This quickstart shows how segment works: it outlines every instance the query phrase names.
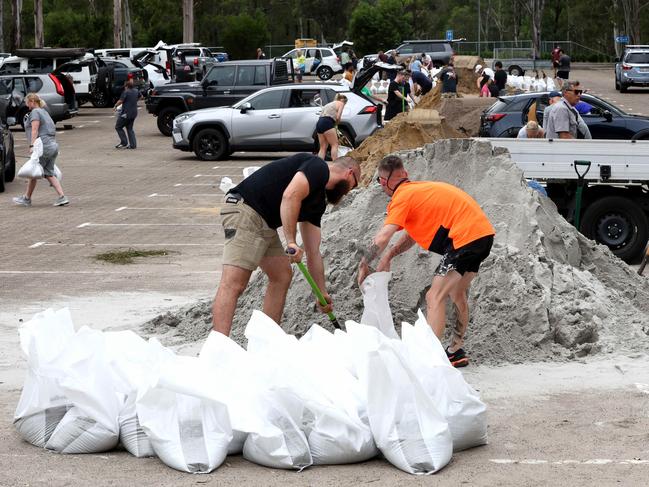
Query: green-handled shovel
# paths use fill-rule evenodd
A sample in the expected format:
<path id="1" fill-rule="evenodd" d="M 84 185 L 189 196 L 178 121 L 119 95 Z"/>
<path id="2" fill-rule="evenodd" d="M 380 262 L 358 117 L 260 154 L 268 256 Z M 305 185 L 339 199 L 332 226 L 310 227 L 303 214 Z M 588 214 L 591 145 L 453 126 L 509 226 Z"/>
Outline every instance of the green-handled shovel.
<path id="1" fill-rule="evenodd" d="M 296 263 L 300 270 L 311 287 L 313 292 L 322 306 L 326 306 L 328 304 L 317 284 L 312 277 L 309 272 L 305 265 L 301 261 Z M 333 312 L 328 312 L 327 314 L 333 326 L 337 329 L 342 329 L 338 321 Z M 288 255 L 293 255 L 296 251 L 290 247 L 287 251 Z"/>

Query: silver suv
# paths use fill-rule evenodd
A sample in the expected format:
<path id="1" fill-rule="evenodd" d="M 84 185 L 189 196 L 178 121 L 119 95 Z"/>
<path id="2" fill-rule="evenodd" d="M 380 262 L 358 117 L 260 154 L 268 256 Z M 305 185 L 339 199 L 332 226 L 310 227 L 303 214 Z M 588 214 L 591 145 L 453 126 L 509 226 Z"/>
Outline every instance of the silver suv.
<path id="1" fill-rule="evenodd" d="M 627 45 L 624 54 L 615 67 L 615 88 L 624 94 L 630 86 L 649 86 L 649 45 Z"/>
<path id="2" fill-rule="evenodd" d="M 378 65 L 357 74 L 352 89 L 337 83 L 308 83 L 277 86 L 264 89 L 249 96 L 230 107 L 211 108 L 183 113 L 174 119 L 172 132 L 174 148 L 185 151 L 193 151 L 200 160 L 218 160 L 226 157 L 235 151 L 243 150 L 256 151 L 310 151 L 316 148 L 317 138 L 315 127 L 322 110 L 323 105 L 332 101 L 337 93 L 344 93 L 348 100 L 345 106 L 339 128 L 353 146 L 358 145 L 381 126 L 381 108 L 359 91 L 379 69 L 397 69 L 379 62 Z"/>
<path id="3" fill-rule="evenodd" d="M 445 40 L 406 40 L 394 50 L 398 53 L 396 60 L 397 64 L 404 63 L 410 58 L 425 53 L 431 57 L 434 66 L 439 67 L 448 63 L 452 57 L 454 53 L 451 43 L 460 41 L 461 39 L 451 41 Z M 367 67 L 377 61 L 378 54 L 367 55 L 363 59 L 363 67 Z"/>
<path id="4" fill-rule="evenodd" d="M 15 118 L 14 124 L 19 124 L 24 128 L 25 118 L 29 112 L 24 99 L 28 93 L 36 93 L 46 102 L 46 108 L 54 122 L 65 120 L 77 115 L 78 107 L 74 87 L 70 78 L 63 74 L 48 73 L 50 74 L 10 74 L 0 75 L 0 82 L 4 85 L 2 90 L 12 94 L 12 102 L 6 113 L 7 119 Z"/>

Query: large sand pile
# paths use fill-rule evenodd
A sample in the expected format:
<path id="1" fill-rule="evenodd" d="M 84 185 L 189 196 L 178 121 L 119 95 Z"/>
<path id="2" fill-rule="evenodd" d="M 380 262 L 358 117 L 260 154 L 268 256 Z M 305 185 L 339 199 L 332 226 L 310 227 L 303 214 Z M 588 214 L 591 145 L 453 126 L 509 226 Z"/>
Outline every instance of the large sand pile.
<path id="1" fill-rule="evenodd" d="M 379 161 L 388 154 L 399 150 L 416 148 L 439 139 L 461 137 L 462 134 L 453 130 L 437 111 L 416 109 L 411 112 L 401 113 L 387 123 L 385 127 L 368 138 L 357 148 L 349 154 L 361 163 L 362 173 L 362 184 L 366 185 L 370 183 Z"/>
<path id="2" fill-rule="evenodd" d="M 465 189 L 481 204 L 497 230 L 493 252 L 485 262 L 470 292 L 471 319 L 465 346 L 475 362 L 490 364 L 533 360 L 566 359 L 598 353 L 644 350 L 649 344 L 649 284 L 609 251 L 582 236 L 558 214 L 553 203 L 527 187 L 520 171 L 502 150 L 494 154 L 490 143 L 482 141 L 456 139 L 436 142 L 418 150 L 402 153 L 412 180 L 444 180 Z M 381 225 L 388 200 L 376 184 L 347 197 L 339 207 L 331 209 L 323 220 L 323 252 L 329 289 L 334 301 L 339 320 L 361 318 L 362 300 L 356 282 L 356 268 L 360 255 L 359 248 L 365 245 Z M 415 321 L 417 308 L 424 306 L 424 296 L 439 257 L 416 247 L 395 259 L 390 293 L 395 322 Z M 282 327 L 299 336 L 315 321 L 329 327 L 326 317 L 313 311 L 314 300 L 302 276 L 296 271 L 288 297 Z M 209 302 L 163 317 L 148 325 L 149 331 L 166 331 L 168 322 L 177 328 L 177 339 L 191 341 L 204 337 L 209 331 Z M 235 341 L 244 342 L 243 329 L 253 309 L 261 309 L 265 284 L 264 275 L 256 274 L 241 300 L 232 334 Z"/>
<path id="3" fill-rule="evenodd" d="M 453 60 L 455 69 L 458 79 L 458 84 L 457 91 L 461 94 L 469 94 L 478 95 L 479 93 L 476 83 L 478 77 L 475 71 L 475 66 L 480 65 L 484 67 L 485 63 L 481 57 L 477 56 L 454 56 Z"/>

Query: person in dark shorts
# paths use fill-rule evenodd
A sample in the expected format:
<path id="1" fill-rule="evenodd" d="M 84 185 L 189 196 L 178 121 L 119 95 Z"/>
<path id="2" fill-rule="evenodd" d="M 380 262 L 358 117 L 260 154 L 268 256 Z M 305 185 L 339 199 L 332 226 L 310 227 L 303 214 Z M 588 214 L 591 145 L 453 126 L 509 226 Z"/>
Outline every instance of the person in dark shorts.
<path id="1" fill-rule="evenodd" d="M 571 67 L 571 58 L 562 50 L 560 50 L 560 57 L 558 62 L 557 71 L 557 75 L 556 77 L 562 80 L 568 80 Z"/>
<path id="2" fill-rule="evenodd" d="M 379 163 L 378 180 L 386 194 L 391 197 L 383 227 L 379 230 L 360 262 L 358 281 L 360 285 L 371 271 L 370 266 L 376 265 L 376 271 L 389 271 L 392 259 L 410 248 L 416 243 L 425 249 L 443 255 L 435 271 L 430 289 L 426 294 L 427 310 L 427 321 L 439 339 L 443 340 L 446 323 L 446 302 L 449 297 L 455 306 L 457 318 L 450 345 L 445 349 L 452 366 L 459 367 L 468 365 L 469 360 L 463 348 L 464 340 L 469 321 L 469 312 L 467 294 L 471 282 L 476 276 L 482 262 L 489 256 L 493 242 L 495 230 L 476 201 L 460 189 L 447 183 L 423 181 L 410 181 L 401 159 L 396 156 L 388 156 Z M 403 234 L 393 246 L 386 250 L 392 236 L 403 229 Z"/>
<path id="3" fill-rule="evenodd" d="M 268 163 L 227 193 L 221 213 L 225 238 L 221 277 L 213 304 L 213 329 L 228 337 L 239 297 L 244 292 L 253 271 L 259 268 L 268 276 L 268 282 L 263 307 L 263 312 L 279 324 L 282 316 L 287 292 L 292 276 L 290 262 L 299 262 L 305 254 L 309 271 L 329 304 L 320 308 L 324 313 L 332 310 L 331 298 L 327 292 L 323 259 L 320 252 L 321 232 L 321 218 L 328 204 L 336 204 L 357 185 L 361 177 L 360 165 L 352 157 L 342 157 L 328 164 L 313 154 L 298 154 Z M 282 228 L 286 244 L 286 250 L 278 235 L 278 227 Z M 298 223 L 303 247 L 297 244 Z"/>
<path id="4" fill-rule="evenodd" d="M 336 126 L 340 122 L 344 108 L 347 102 L 347 97 L 339 92 L 335 97 L 334 101 L 327 104 L 323 107 L 321 115 L 316 125 L 316 131 L 318 135 L 319 149 L 318 156 L 324 160 L 326 156 L 327 148 L 330 148 L 332 161 L 338 158 L 338 138 Z"/>

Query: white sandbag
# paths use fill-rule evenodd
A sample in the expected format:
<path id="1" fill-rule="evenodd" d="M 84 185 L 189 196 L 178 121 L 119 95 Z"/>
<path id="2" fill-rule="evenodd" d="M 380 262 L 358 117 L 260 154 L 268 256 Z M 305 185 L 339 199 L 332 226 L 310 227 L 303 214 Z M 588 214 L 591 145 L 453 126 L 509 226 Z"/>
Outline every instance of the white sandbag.
<path id="1" fill-rule="evenodd" d="M 37 314 L 29 321 L 20 326 L 19 331 L 21 348 L 27 360 L 28 368 L 27 375 L 19 401 L 14 414 L 14 425 L 23 439 L 38 447 L 45 447 L 53 432 L 72 405 L 58 384 L 59 371 L 51 365 L 65 349 L 67 342 L 74 336 L 74 329 L 69 310 L 65 308 L 55 312 L 51 308 Z"/>
<path id="2" fill-rule="evenodd" d="M 415 375 L 419 378 L 424 389 L 430 396 L 439 411 L 448 423 L 453 439 L 453 450 L 458 451 L 487 443 L 487 421 L 486 406 L 480 399 L 479 395 L 464 379 L 461 372 L 450 364 L 442 345 L 431 329 L 421 311 L 419 311 L 419 318 L 414 326 L 402 323 L 402 340 L 408 352 L 404 355 Z"/>
<path id="3" fill-rule="evenodd" d="M 547 77 L 546 80 L 546 87 L 547 91 L 553 91 L 557 90 L 556 84 L 555 83 L 553 79 L 549 77 Z"/>
<path id="4" fill-rule="evenodd" d="M 124 405 L 120 411 L 118 419 L 119 423 L 119 440 L 123 447 L 130 453 L 136 457 L 147 457 L 156 456 L 150 440 L 141 425 L 137 415 L 136 404 L 137 395 L 134 393 L 127 397 Z"/>
<path id="5" fill-rule="evenodd" d="M 167 465 L 175 469 L 191 473 L 209 473 L 221 465 L 226 457 L 229 443 L 233 437 L 227 409 L 225 405 L 211 400 L 174 392 L 161 387 L 148 388 L 137 400 L 137 412 L 140 422 L 146 433 L 157 456 Z"/>
<path id="6" fill-rule="evenodd" d="M 258 166 L 248 166 L 250 167 L 245 167 L 243 170 L 243 177 L 244 179 L 248 177 L 259 169 L 261 168 Z"/>
<path id="7" fill-rule="evenodd" d="M 353 151 L 353 149 L 352 147 L 344 146 L 339 146 L 338 151 L 338 157 L 342 157 L 346 156 L 349 152 Z"/>
<path id="8" fill-rule="evenodd" d="M 43 167 L 40 165 L 39 160 L 43 153 L 43 146 L 42 141 L 39 136 L 33 142 L 32 151 L 28 160 L 17 172 L 17 177 L 28 179 L 38 179 L 43 178 Z"/>
<path id="9" fill-rule="evenodd" d="M 361 319 L 361 323 L 365 325 L 372 326 L 378 329 L 385 335 L 390 338 L 398 338 L 395 328 L 389 303 L 388 291 L 388 287 L 392 274 L 391 272 L 376 272 L 371 274 L 366 278 L 361 287 L 361 291 L 363 294 L 364 310 Z"/>
<path id="10" fill-rule="evenodd" d="M 83 327 L 69 340 L 63 354 L 59 355 L 52 365 L 60 371 L 59 385 L 67 398 L 74 406 L 66 414 L 52 434 L 45 447 L 60 453 L 95 453 L 110 450 L 117 445 L 119 437 L 119 428 L 118 417 L 122 402 L 115 390 L 106 353 L 104 337 L 102 332 Z"/>
<path id="11" fill-rule="evenodd" d="M 451 459 L 453 446 L 448 424 L 436 408 L 431 398 L 426 393 L 414 374 L 390 345 L 385 341 L 378 350 L 368 353 L 367 379 L 368 411 L 370 426 L 377 445 L 388 461 L 401 470 L 413 474 L 431 474 L 443 468 Z"/>
<path id="12" fill-rule="evenodd" d="M 227 177 L 222 177 L 219 187 L 220 190 L 224 193 L 226 193 L 236 186 L 237 185 L 233 183 L 232 179 L 226 176 Z"/>

